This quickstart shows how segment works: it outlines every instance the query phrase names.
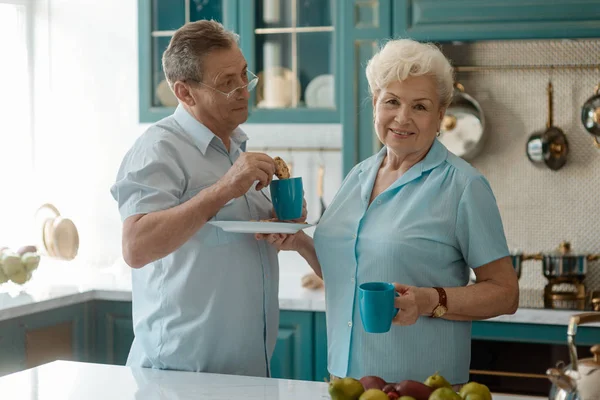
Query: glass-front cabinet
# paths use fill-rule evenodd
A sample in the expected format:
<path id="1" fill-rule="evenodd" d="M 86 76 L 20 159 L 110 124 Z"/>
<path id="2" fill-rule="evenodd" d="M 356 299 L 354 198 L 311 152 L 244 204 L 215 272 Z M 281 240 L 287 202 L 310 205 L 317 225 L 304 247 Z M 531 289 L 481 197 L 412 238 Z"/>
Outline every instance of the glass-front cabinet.
<path id="1" fill-rule="evenodd" d="M 139 54 L 140 122 L 154 122 L 172 113 L 177 105 L 177 100 L 166 82 L 162 66 L 162 54 L 166 49 L 175 31 L 186 23 L 203 19 L 214 19 L 224 24 L 229 29 L 237 31 L 237 0 L 138 0 L 138 26 Z"/>
<path id="2" fill-rule="evenodd" d="M 337 68 L 338 58 L 338 31 L 336 27 L 336 0 L 245 0 L 239 2 L 239 13 L 241 45 L 250 67 L 260 77 L 256 90 L 252 93 L 250 122 L 339 122 Z"/>
<path id="3" fill-rule="evenodd" d="M 260 77 L 255 91 L 251 95 L 249 122 L 278 122 L 283 123 L 306 122 L 340 122 L 339 104 L 338 63 L 340 51 L 336 10 L 339 0 L 138 0 L 139 25 L 140 107 L 140 122 L 154 122 L 172 113 L 177 102 L 165 79 L 161 64 L 162 55 L 175 31 L 187 22 L 203 19 L 214 19 L 240 35 L 240 44 L 251 71 Z"/>

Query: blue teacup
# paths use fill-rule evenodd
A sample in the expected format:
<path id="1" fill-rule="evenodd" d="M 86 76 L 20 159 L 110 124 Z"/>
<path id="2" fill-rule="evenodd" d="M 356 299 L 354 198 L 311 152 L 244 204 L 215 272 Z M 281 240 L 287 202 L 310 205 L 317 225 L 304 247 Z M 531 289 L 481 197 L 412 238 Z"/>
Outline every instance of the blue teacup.
<path id="1" fill-rule="evenodd" d="M 304 194 L 303 190 L 302 177 L 295 177 L 287 179 L 273 180 L 270 185 L 271 198 L 277 218 L 282 221 L 297 219 L 301 217 L 303 208 L 303 198 Z"/>
<path id="2" fill-rule="evenodd" d="M 366 332 L 371 333 L 384 333 L 390 330 L 393 318 L 397 315 L 398 310 L 394 305 L 394 298 L 399 295 L 395 290 L 395 288 L 391 283 L 381 282 L 362 283 L 359 287 L 359 306 L 362 324 Z"/>

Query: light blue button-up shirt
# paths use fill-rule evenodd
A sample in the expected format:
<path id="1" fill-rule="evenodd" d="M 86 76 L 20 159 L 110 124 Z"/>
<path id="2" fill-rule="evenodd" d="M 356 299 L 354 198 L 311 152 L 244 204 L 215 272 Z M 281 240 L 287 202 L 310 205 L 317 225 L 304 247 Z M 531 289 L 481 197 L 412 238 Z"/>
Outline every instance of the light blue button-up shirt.
<path id="1" fill-rule="evenodd" d="M 349 173 L 336 196 L 328 207 L 314 234 L 316 251 L 322 268 L 326 291 L 328 355 L 328 369 L 333 375 L 357 377 L 376 375 L 393 382 L 408 379 L 423 381 L 437 370 L 452 383 L 467 382 L 469 378 L 471 323 L 421 317 L 413 326 L 393 326 L 389 332 L 382 334 L 368 334 L 362 327 L 358 302 L 358 286 L 364 282 L 377 281 L 397 282 L 420 287 L 459 287 L 468 284 L 469 270 L 509 255 L 501 219 L 493 193 L 486 179 L 466 162 L 451 153 L 436 140 L 425 158 L 414 166 L 368 205 L 377 173 L 386 152 L 385 146 L 379 153 L 359 164 Z"/>
<path id="2" fill-rule="evenodd" d="M 278 299 L 278 262 L 276 250 L 264 241 L 258 241 L 250 234 L 227 233 L 207 223 L 181 247 L 169 255 L 132 272 L 133 320 L 135 337 L 126 365 L 157 368 L 259 376 L 269 376 L 268 365 L 276 342 L 279 318 Z M 221 178 L 245 149 L 246 136 L 239 128 L 233 133 L 229 153 L 218 137 L 179 106 L 174 114 L 152 125 L 135 143 L 124 158 L 111 193 L 117 201 L 122 220 L 136 214 L 156 212 L 182 204 Z M 210 220 L 257 220 L 270 218 L 272 206 L 267 193 L 251 188 L 245 195 L 228 203 Z"/>

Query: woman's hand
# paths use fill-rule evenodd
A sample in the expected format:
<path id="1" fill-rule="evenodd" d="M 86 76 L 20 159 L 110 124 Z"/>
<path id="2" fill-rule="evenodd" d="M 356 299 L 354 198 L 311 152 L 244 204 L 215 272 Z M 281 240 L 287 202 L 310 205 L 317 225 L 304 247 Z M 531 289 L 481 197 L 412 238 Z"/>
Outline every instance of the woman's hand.
<path id="1" fill-rule="evenodd" d="M 258 233 L 254 235 L 257 240 L 264 240 L 271 245 L 275 247 L 279 250 L 283 250 L 300 251 L 302 244 L 303 235 L 307 235 L 301 230 L 295 234 L 283 234 L 279 233 L 269 234 L 264 234 Z"/>
<path id="2" fill-rule="evenodd" d="M 393 324 L 406 326 L 414 324 L 421 315 L 430 315 L 437 304 L 437 291 L 432 288 L 423 288 L 395 283 L 393 283 L 400 296 L 395 298 L 395 307 L 399 309 L 398 313 L 393 320 Z"/>

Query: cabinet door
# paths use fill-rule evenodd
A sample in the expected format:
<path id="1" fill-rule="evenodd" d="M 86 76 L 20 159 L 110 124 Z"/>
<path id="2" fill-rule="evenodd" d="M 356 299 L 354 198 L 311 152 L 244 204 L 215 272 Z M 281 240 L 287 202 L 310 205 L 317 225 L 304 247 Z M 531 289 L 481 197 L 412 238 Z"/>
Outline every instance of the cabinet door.
<path id="1" fill-rule="evenodd" d="M 275 378 L 308 380 L 313 380 L 313 374 L 313 316 L 311 312 L 288 311 L 281 311 L 278 338 L 273 356 L 271 360 L 271 376 Z"/>
<path id="2" fill-rule="evenodd" d="M 372 103 L 369 92 L 365 71 L 367 61 L 378 51 L 380 42 L 391 36 L 390 0 L 352 0 L 339 2 L 342 21 L 343 36 L 342 47 L 341 98 L 343 99 L 341 111 L 341 117 L 343 125 L 343 167 L 344 175 L 348 173 L 354 165 L 372 155 L 380 149 L 380 144 L 374 132 Z"/>
<path id="3" fill-rule="evenodd" d="M 26 369 L 57 360 L 89 361 L 88 352 L 89 345 L 86 312 L 86 305 L 80 304 L 66 307 L 7 320 L 0 322 L 0 376 Z"/>
<path id="4" fill-rule="evenodd" d="M 237 0 L 138 0 L 138 32 L 139 54 L 139 86 L 140 122 L 154 122 L 171 114 L 177 105 L 177 100 L 166 82 L 162 66 L 162 54 L 166 49 L 175 31 L 187 22 L 205 19 L 213 19 L 219 21 L 228 29 L 237 31 Z"/>
<path id="5" fill-rule="evenodd" d="M 132 302 L 102 301 L 92 303 L 95 325 L 94 331 L 95 339 L 95 353 L 94 362 L 119 365 L 125 365 L 134 337 L 132 319 Z"/>
<path id="6" fill-rule="evenodd" d="M 315 375 L 314 380 L 322 382 L 325 381 L 329 381 L 330 377 L 328 370 L 327 330 L 326 329 L 326 319 L 325 312 L 315 312 L 315 333 L 314 337 L 315 345 Z"/>
<path id="7" fill-rule="evenodd" d="M 239 2 L 240 38 L 243 52 L 249 63 L 250 69 L 258 75 L 259 79 L 256 89 L 251 93 L 249 122 L 283 122 L 288 123 L 339 122 L 338 97 L 338 78 L 337 69 L 339 34 L 337 18 L 340 0 L 245 0 Z"/>
<path id="8" fill-rule="evenodd" d="M 523 39 L 582 38 L 600 37 L 600 3 L 596 0 L 557 0 L 553 1 L 543 0 L 489 0 L 483 1 L 461 0 L 395 0 L 393 4 L 394 36 L 411 37 L 418 40 L 433 41 Z"/>

